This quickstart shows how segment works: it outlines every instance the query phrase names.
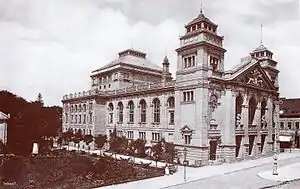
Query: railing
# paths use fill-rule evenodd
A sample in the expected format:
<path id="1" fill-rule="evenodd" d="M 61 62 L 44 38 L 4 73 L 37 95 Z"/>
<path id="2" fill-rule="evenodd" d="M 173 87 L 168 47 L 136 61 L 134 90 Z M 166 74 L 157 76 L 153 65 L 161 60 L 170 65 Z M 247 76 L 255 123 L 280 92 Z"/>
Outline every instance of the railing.
<path id="1" fill-rule="evenodd" d="M 170 81 L 172 82 L 163 83 L 165 82 L 153 83 L 149 83 L 133 86 L 120 89 L 103 91 L 99 91 L 98 89 L 90 90 L 72 94 L 66 95 L 63 96 L 63 100 L 73 99 L 77 98 L 86 97 L 94 95 L 99 95 L 108 96 L 117 95 L 135 92 L 148 91 L 158 89 L 162 89 L 171 87 L 175 87 L 175 81 Z"/>

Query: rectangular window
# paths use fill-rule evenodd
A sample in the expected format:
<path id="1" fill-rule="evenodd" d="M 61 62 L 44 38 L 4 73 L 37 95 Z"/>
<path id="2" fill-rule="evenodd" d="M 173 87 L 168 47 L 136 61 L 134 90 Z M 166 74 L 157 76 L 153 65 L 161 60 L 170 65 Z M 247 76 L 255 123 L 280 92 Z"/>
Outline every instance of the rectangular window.
<path id="1" fill-rule="evenodd" d="M 68 114 L 66 112 L 65 117 L 65 123 L 68 123 Z"/>
<path id="2" fill-rule="evenodd" d="M 296 129 L 299 129 L 299 122 L 295 122 L 295 125 Z"/>
<path id="3" fill-rule="evenodd" d="M 280 122 L 280 129 L 284 129 L 284 122 Z"/>
<path id="4" fill-rule="evenodd" d="M 113 123 L 113 113 L 110 113 L 109 116 L 109 123 Z"/>
<path id="5" fill-rule="evenodd" d="M 139 132 L 139 139 L 146 140 L 146 133 L 144 132 Z"/>
<path id="6" fill-rule="evenodd" d="M 93 115 L 91 113 L 89 116 L 89 123 L 92 123 L 93 119 L 92 120 Z"/>
<path id="7" fill-rule="evenodd" d="M 77 115 L 75 115 L 75 123 L 77 123 Z"/>
<path id="8" fill-rule="evenodd" d="M 83 124 L 87 123 L 86 122 L 86 115 L 83 115 Z"/>
<path id="9" fill-rule="evenodd" d="M 182 61 L 183 59 L 183 68 L 188 68 L 195 67 L 196 63 L 195 59 L 196 61 L 196 56 L 194 55 L 190 56 L 188 56 L 183 58 Z"/>
<path id="10" fill-rule="evenodd" d="M 79 123 L 81 123 L 81 115 L 79 115 Z"/>
<path id="11" fill-rule="evenodd" d="M 71 117 L 71 123 L 73 123 L 74 116 L 72 114 Z"/>
<path id="12" fill-rule="evenodd" d="M 152 141 L 156 141 L 156 142 L 160 141 L 161 138 L 160 133 L 152 133 Z"/>
<path id="13" fill-rule="evenodd" d="M 127 138 L 129 139 L 133 139 L 134 137 L 134 132 L 132 131 L 128 131 L 127 134 Z"/>
<path id="14" fill-rule="evenodd" d="M 288 122 L 288 129 L 291 129 L 292 125 L 292 123 L 290 122 Z"/>
<path id="15" fill-rule="evenodd" d="M 191 142 L 191 136 L 189 135 L 184 135 L 185 143 L 187 145 L 189 145 Z"/>
<path id="16" fill-rule="evenodd" d="M 185 91 L 187 92 L 183 92 L 183 101 L 186 102 L 190 102 L 194 101 L 194 91 Z"/>
<path id="17" fill-rule="evenodd" d="M 174 123 L 174 111 L 170 111 L 169 113 L 170 117 L 169 124 L 173 125 Z"/>
<path id="18" fill-rule="evenodd" d="M 89 110 L 92 110 L 93 106 L 93 103 L 89 103 Z"/>

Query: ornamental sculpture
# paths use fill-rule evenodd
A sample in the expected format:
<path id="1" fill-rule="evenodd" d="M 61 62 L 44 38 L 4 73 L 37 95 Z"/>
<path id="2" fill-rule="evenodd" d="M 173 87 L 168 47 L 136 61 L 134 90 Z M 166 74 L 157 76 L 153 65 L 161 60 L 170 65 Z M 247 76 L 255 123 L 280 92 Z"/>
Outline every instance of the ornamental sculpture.
<path id="1" fill-rule="evenodd" d="M 258 87 L 264 87 L 262 78 L 262 74 L 256 69 L 254 70 L 253 70 L 248 74 L 247 74 L 246 78 L 247 78 L 246 82 L 247 80 L 246 84 L 251 85 Z"/>

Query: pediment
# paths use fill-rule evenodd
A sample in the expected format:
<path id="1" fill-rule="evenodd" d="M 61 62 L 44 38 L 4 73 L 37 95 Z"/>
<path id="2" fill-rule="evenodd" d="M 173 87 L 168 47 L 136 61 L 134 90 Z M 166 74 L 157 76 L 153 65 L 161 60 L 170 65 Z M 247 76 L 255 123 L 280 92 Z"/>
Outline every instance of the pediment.
<path id="1" fill-rule="evenodd" d="M 0 120 L 4 120 L 9 119 L 9 115 L 4 114 L 3 112 L 0 112 Z"/>
<path id="2" fill-rule="evenodd" d="M 191 128 L 186 125 L 184 126 L 180 129 L 182 133 L 183 132 L 191 132 L 193 130 L 189 129 Z"/>
<path id="3" fill-rule="evenodd" d="M 246 86 L 260 88 L 266 90 L 276 90 L 276 89 L 272 82 L 267 75 L 260 65 L 258 64 L 259 63 L 255 64 L 246 70 L 242 72 L 233 79 L 233 81 Z"/>

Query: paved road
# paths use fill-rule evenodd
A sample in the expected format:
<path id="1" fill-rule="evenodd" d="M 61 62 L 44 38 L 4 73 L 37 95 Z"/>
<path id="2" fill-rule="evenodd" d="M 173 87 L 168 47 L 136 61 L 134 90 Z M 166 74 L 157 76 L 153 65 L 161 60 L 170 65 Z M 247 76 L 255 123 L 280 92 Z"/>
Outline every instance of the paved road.
<path id="1" fill-rule="evenodd" d="M 224 175 L 216 176 L 209 178 L 193 181 L 178 185 L 177 186 L 167 187 L 169 189 L 193 189 L 197 188 L 214 189 L 224 188 L 229 189 L 257 189 L 278 184 L 281 183 L 276 181 L 264 179 L 257 176 L 257 173 L 267 170 L 272 170 L 272 164 L 270 163 L 264 165 L 246 169 L 239 171 L 229 173 Z M 279 162 L 279 166 L 283 166 L 299 162 L 300 158 L 292 158 L 294 159 L 283 160 Z M 287 188 L 300 189 L 300 182 L 291 183 L 287 185 L 283 185 L 279 187 L 281 188 Z M 272 188 L 279 188 L 277 186 Z"/>

